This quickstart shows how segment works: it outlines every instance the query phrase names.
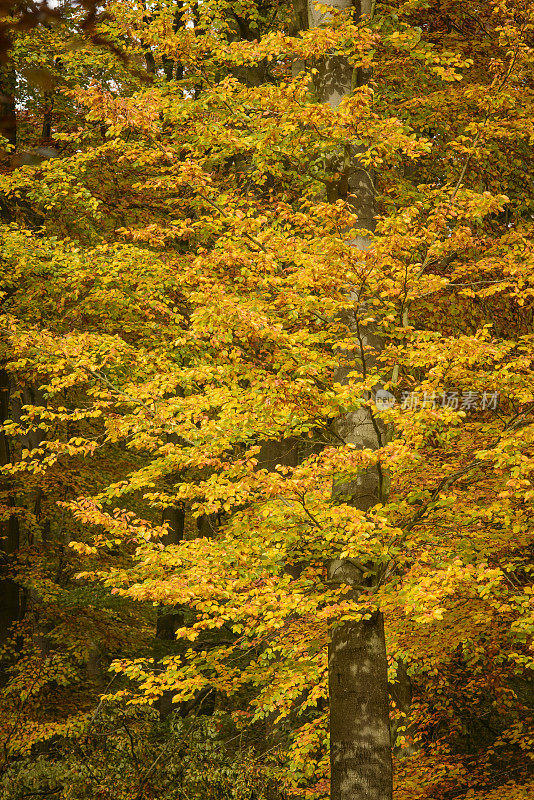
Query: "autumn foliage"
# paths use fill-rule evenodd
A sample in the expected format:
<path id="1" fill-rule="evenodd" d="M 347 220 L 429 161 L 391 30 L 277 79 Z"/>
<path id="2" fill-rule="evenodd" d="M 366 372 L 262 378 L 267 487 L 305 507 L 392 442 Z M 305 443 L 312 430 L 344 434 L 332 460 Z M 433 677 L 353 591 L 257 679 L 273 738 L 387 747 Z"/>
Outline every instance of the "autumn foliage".
<path id="1" fill-rule="evenodd" d="M 14 29 L 9 59 L 0 66 L 3 96 L 16 95 L 17 143 L 4 149 L 0 176 L 1 242 L 1 544 L 0 799 L 48 795 L 66 800 L 321 798 L 329 797 L 327 644 L 334 626 L 384 613 L 388 654 L 396 800 L 527 800 L 532 791 L 532 549 L 534 481 L 534 192 L 530 175 L 534 137 L 534 3 L 516 0 L 377 0 L 372 18 L 333 13 L 322 27 L 307 29 L 305 4 L 264 1 L 110 0 L 87 35 L 84 5 L 67 3 L 58 19 Z M 336 108 L 318 100 L 316 78 L 329 58 L 345 59 L 355 74 L 351 91 Z M 379 449 L 346 443 L 334 423 L 364 407 L 381 432 Z M 376 216 L 364 234 L 350 186 L 351 170 L 363 170 L 374 184 Z M 384 482 L 381 501 L 362 511 L 341 490 L 373 468 Z M 349 559 L 363 576 L 359 592 L 327 580 L 327 562 Z M 368 250 L 353 246 L 364 235 L 371 240 Z"/>

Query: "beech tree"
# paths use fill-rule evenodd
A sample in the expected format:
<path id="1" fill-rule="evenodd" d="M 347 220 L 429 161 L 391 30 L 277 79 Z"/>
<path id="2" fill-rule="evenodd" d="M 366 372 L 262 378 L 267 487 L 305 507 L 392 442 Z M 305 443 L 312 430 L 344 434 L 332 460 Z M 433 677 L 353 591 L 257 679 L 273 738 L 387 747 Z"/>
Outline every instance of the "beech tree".
<path id="1" fill-rule="evenodd" d="M 389 719 L 388 680 L 384 624 L 381 612 L 376 610 L 368 620 L 346 623 L 332 631 L 328 665 L 329 677 L 331 792 L 333 800 L 349 798 L 392 798 L 391 741 Z M 332 164 L 338 173 L 328 186 L 329 200 L 344 199 L 356 216 L 362 232 L 374 230 L 375 193 L 372 175 L 357 161 L 358 149 L 348 140 L 340 151 L 332 154 Z M 323 60 L 313 83 L 319 100 L 337 109 L 342 101 L 367 83 L 369 71 L 352 65 L 346 56 L 334 55 Z M 342 417 L 335 425 L 340 440 L 361 449 L 379 450 L 386 438 L 385 428 L 370 408 L 363 408 Z M 350 484 L 335 487 L 335 493 L 362 512 L 387 499 L 385 477 L 378 462 L 358 475 Z M 357 566 L 349 559 L 333 559 L 327 566 L 329 581 L 356 586 L 375 571 L 372 564 Z M 361 374 L 365 375 L 370 369 L 370 347 L 380 348 L 379 338 L 369 328 L 360 339 L 359 361 Z M 311 29 L 329 24 L 332 11 L 326 13 L 310 3 L 308 14 Z M 357 340 L 360 297 L 357 291 L 350 291 L 349 298 L 356 306 L 356 316 L 350 311 L 343 317 Z M 357 2 L 354 20 L 371 22 L 373 2 Z M 338 13 L 346 13 L 354 9 L 351 0 L 329 4 Z M 356 250 L 371 247 L 371 238 L 360 235 L 351 244 Z M 342 367 L 334 377 L 346 383 L 349 370 Z"/>
<path id="2" fill-rule="evenodd" d="M 60 740 L 66 765 L 52 788 L 65 798 L 202 795 L 198 775 L 185 785 L 168 776 L 166 760 L 174 733 L 155 755 L 143 721 L 157 704 L 169 725 L 168 702 L 194 719 L 205 710 L 199 698 L 215 699 L 214 715 L 203 730 L 242 737 L 250 745 L 249 776 L 261 762 L 267 783 L 224 785 L 224 796 L 392 797 L 387 687 L 395 736 L 395 799 L 528 797 L 528 669 L 532 667 L 530 586 L 532 434 L 532 190 L 525 178 L 532 136 L 531 46 L 534 7 L 516 2 L 405 2 L 294 4 L 248 0 L 141 4 L 114 0 L 98 23 L 102 39 L 73 50 L 58 26 L 18 33 L 12 56 L 16 71 L 43 58 L 62 77 L 48 121 L 59 158 L 2 171 L 0 191 L 16 213 L 2 228 L 4 268 L 2 364 L 18 396 L 28 385 L 42 393 L 4 417 L 3 429 L 13 448 L 1 471 L 16 495 L 23 542 L 9 577 L 48 621 L 46 655 L 27 612 L 5 651 L 11 678 L 2 695 L 5 764 Z M 72 698 L 72 683 L 94 658 L 95 647 L 111 665 L 106 701 L 94 690 L 57 714 L 46 704 L 40 668 Z M 118 789 L 110 788 L 97 744 L 88 756 L 89 728 L 106 703 L 123 727 L 110 734 L 130 760 L 113 761 Z M 43 120 L 42 96 L 29 92 L 20 148 L 37 144 L 31 120 Z M 84 631 L 66 610 L 76 582 L 86 600 Z M 37 486 L 48 528 L 27 508 Z M 21 447 L 25 436 L 39 430 L 37 446 Z M 162 634 L 169 618 L 176 642 Z M 26 208 L 42 221 L 29 224 Z M 158 766 L 168 783 L 157 786 Z"/>

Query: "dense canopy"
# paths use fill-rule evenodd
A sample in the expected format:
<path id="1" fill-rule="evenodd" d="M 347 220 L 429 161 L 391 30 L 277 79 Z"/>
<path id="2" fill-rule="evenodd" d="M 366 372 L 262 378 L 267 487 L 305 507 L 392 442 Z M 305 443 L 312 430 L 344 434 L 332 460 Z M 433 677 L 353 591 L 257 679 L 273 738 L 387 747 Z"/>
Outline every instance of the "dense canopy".
<path id="1" fill-rule="evenodd" d="M 58 4 L 1 2 L 0 123 L 0 303 L 0 799 L 195 800 L 526 800 L 531 796 L 534 473 L 534 188 L 531 171 L 534 136 L 534 4 L 528 0 L 325 0 L 324 4 L 293 0 L 112 0 L 102 3 L 64 1 Z"/>

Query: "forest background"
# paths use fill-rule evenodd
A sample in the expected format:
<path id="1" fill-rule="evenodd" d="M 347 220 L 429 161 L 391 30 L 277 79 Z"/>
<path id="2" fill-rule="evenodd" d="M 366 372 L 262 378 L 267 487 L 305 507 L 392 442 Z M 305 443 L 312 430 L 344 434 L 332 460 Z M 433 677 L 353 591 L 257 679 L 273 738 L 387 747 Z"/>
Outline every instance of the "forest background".
<path id="1" fill-rule="evenodd" d="M 533 300 L 534 3 L 511 0 L 396 0 L 328 3 L 178 0 L 40 3 L 0 2 L 1 259 L 0 724 L 0 798 L 55 797 L 65 800 L 217 799 L 524 800 L 532 794 L 532 474 L 534 469 Z"/>

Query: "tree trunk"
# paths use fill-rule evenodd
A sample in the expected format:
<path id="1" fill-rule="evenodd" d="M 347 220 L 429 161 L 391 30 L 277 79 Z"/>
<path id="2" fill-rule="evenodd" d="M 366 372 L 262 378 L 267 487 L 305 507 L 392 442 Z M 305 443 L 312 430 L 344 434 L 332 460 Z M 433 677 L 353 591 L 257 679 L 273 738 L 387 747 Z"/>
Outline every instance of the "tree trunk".
<path id="1" fill-rule="evenodd" d="M 42 137 L 43 143 L 48 143 L 51 138 L 52 134 L 53 106 L 54 108 L 54 95 L 52 91 L 48 90 L 44 92 L 43 99 L 43 114 Z"/>
<path id="2" fill-rule="evenodd" d="M 331 800 L 385 800 L 392 797 L 391 747 L 389 725 L 389 704 L 383 615 L 376 612 L 369 621 L 343 624 L 332 631 L 329 649 L 330 739 L 331 755 Z"/>
<path id="3" fill-rule="evenodd" d="M 331 800 L 392 800 L 392 772 L 387 665 L 383 616 L 375 612 L 368 621 L 342 623 L 332 629 L 329 653 L 330 737 L 331 763 Z M 344 97 L 350 94 L 352 85 L 361 85 L 370 78 L 359 70 L 353 81 L 353 68 L 343 56 L 331 56 L 320 65 L 313 82 L 318 100 L 336 108 Z M 373 230 L 374 206 L 374 191 L 372 178 L 368 171 L 358 168 L 357 152 L 348 141 L 347 146 L 351 151 L 352 171 L 345 183 L 348 188 L 348 199 L 353 205 L 363 228 Z M 380 468 L 366 470 L 350 485 L 334 485 L 334 495 L 365 511 L 386 496 L 387 486 Z M 376 449 L 381 445 L 383 433 L 369 410 L 361 409 L 337 421 L 337 433 L 347 442 L 360 448 L 369 447 Z M 328 565 L 328 576 L 331 583 L 352 585 L 356 593 L 363 577 L 360 571 L 350 562 L 335 560 Z M 362 0 L 353 4 L 350 0 L 328 0 L 328 6 L 340 11 L 348 11 L 354 7 L 357 18 L 371 17 L 373 0 Z M 312 0 L 309 5 L 309 28 L 328 24 L 329 13 L 316 9 Z M 360 338 L 364 368 L 366 347 L 380 347 L 380 340 L 368 331 L 365 339 Z M 356 248 L 367 249 L 370 240 L 363 238 L 350 243 Z M 344 194 L 334 185 L 328 192 L 329 199 L 335 200 Z M 357 321 L 355 315 L 347 320 L 348 327 L 356 333 Z M 339 369 L 336 381 L 346 381 L 348 369 Z M 354 302 L 357 307 L 360 299 L 354 296 Z"/>
<path id="4" fill-rule="evenodd" d="M 163 54 L 162 59 L 163 68 L 166 79 L 169 82 L 175 79 L 178 80 L 182 80 L 184 74 L 183 65 L 178 59 L 177 61 Z M 183 0 L 178 0 L 175 6 L 173 21 L 173 31 L 175 34 L 179 30 L 184 27 L 185 23 L 184 18 L 185 5 Z"/>
<path id="5" fill-rule="evenodd" d="M 0 59 L 0 135 L 8 140 L 9 144 L 15 147 L 17 143 L 17 120 L 15 99 L 16 79 L 16 74 L 8 53 L 4 53 L 4 60 Z M 12 222 L 12 209 L 5 198 L 0 197 L 0 222 Z M 7 154 L 4 146 L 0 144 L 0 157 L 3 161 Z"/>
<path id="6" fill-rule="evenodd" d="M 10 483 L 4 479 L 0 485 L 2 496 L 3 518 L 0 522 L 0 646 L 4 644 L 9 635 L 11 626 L 20 618 L 21 604 L 20 588 L 10 575 L 11 562 L 19 547 L 19 527 L 18 518 L 7 509 L 12 505 L 11 488 Z M 10 379 L 6 369 L 0 369 L 0 424 L 9 418 Z M 0 434 L 0 464 L 5 465 L 11 461 L 10 450 L 8 438 L 2 430 Z"/>
<path id="7" fill-rule="evenodd" d="M 158 610 L 156 625 L 156 637 L 163 644 L 163 648 L 171 646 L 176 640 L 175 633 L 183 624 L 184 616 L 181 609 L 162 605 Z M 179 543 L 183 539 L 185 516 L 182 508 L 167 508 L 163 516 L 163 521 L 169 522 L 169 532 L 162 542 L 165 546 Z M 161 721 L 165 720 L 174 709 L 178 708 L 172 704 L 173 691 L 169 690 L 164 692 L 157 703 L 157 707 Z"/>
<path id="8" fill-rule="evenodd" d="M 6 138 L 11 145 L 16 146 L 17 142 L 17 123 L 15 99 L 16 76 L 14 67 L 10 60 L 0 63 L 0 135 Z"/>

